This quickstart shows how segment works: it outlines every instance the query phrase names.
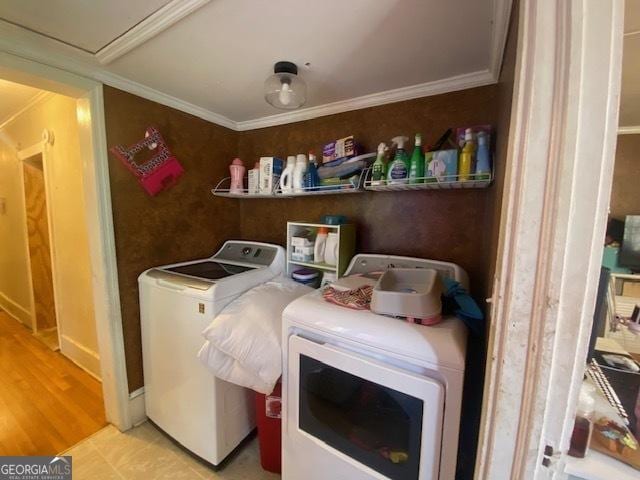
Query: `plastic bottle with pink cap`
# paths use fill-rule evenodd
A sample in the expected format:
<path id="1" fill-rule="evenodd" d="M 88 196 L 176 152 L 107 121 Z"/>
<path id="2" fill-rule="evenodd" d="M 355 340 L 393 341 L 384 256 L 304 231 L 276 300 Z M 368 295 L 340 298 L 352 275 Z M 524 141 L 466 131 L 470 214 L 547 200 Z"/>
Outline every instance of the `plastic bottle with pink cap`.
<path id="1" fill-rule="evenodd" d="M 235 158 L 229 167 L 230 171 L 231 179 L 229 192 L 235 194 L 240 194 L 244 192 L 244 188 L 243 181 L 246 168 L 245 167 L 241 159 Z"/>

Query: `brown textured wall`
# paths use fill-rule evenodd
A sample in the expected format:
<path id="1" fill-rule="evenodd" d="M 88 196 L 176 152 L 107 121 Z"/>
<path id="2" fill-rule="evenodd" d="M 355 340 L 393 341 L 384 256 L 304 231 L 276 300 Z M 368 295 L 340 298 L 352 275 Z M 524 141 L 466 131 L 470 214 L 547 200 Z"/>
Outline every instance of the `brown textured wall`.
<path id="1" fill-rule="evenodd" d="M 128 380 L 130 392 L 143 386 L 137 276 L 147 268 L 164 264 L 209 256 L 227 239 L 239 236 L 240 232 L 237 214 L 233 210 L 214 201 L 209 191 L 216 180 L 228 174 L 227 166 L 237 149 L 237 133 L 187 114 L 118 90 L 104 86 L 104 98 L 108 146 L 132 144 L 143 137 L 146 127 L 150 125 L 156 126 L 173 152 L 185 168 L 185 173 L 178 184 L 153 198 L 148 196 L 125 167 L 110 154 L 109 165 L 119 283 Z"/>
<path id="2" fill-rule="evenodd" d="M 640 134 L 634 134 L 630 135 L 622 135 L 618 136 L 611 197 L 610 206 L 610 215 L 615 218 L 623 220 L 626 215 L 636 215 L 640 214 L 640 190 L 638 186 L 638 179 L 640 179 Z"/>
<path id="3" fill-rule="evenodd" d="M 323 214 L 344 214 L 357 225 L 357 252 L 405 255 L 452 261 L 464 267 L 469 272 L 473 292 L 483 292 L 483 237 L 487 200 L 491 190 L 472 190 L 372 193 L 273 200 L 241 200 L 215 199 L 220 206 L 237 203 L 242 211 L 241 232 L 243 238 L 285 244 L 286 220 L 319 221 Z M 280 157 L 312 150 L 319 154 L 324 143 L 352 134 L 369 151 L 374 151 L 379 143 L 401 134 L 411 137 L 421 131 L 425 145 L 433 144 L 448 127 L 475 124 L 497 124 L 497 85 L 472 89 L 328 116 L 307 121 L 245 132 L 240 134 L 239 155 L 249 165 L 261 156 L 275 155 Z"/>
<path id="4" fill-rule="evenodd" d="M 138 185 L 133 177 L 114 157 L 110 155 L 110 174 L 128 379 L 131 392 L 143 385 L 137 278 L 148 267 L 210 255 L 226 239 L 237 237 L 285 244 L 286 220 L 317 220 L 326 213 L 344 214 L 357 224 L 358 251 L 434 258 L 458 263 L 469 272 L 473 292 L 477 298 L 485 297 L 488 262 L 485 248 L 491 199 L 499 196 L 501 186 L 478 190 L 371 193 L 276 200 L 237 200 L 211 197 L 209 190 L 215 181 L 227 175 L 228 161 L 238 154 L 248 166 L 262 155 L 283 156 L 313 150 L 319 153 L 322 144 L 351 133 L 371 152 L 381 142 L 399 134 L 411 135 L 421 131 L 426 145 L 435 141 L 448 127 L 472 124 L 501 124 L 499 107 L 500 85 L 478 88 L 334 115 L 292 124 L 238 133 L 175 110 L 105 86 L 105 104 L 108 146 L 134 143 L 149 125 L 156 125 L 187 171 L 178 185 L 154 198 L 148 197 Z"/>

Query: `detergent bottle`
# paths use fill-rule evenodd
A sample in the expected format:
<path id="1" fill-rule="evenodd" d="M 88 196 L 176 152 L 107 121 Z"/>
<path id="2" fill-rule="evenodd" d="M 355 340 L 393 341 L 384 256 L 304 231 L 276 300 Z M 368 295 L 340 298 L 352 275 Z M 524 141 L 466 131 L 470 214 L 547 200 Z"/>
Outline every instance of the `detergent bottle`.
<path id="1" fill-rule="evenodd" d="M 288 156 L 287 159 L 286 166 L 281 176 L 280 180 L 280 184 L 281 190 L 283 194 L 291 194 L 293 191 L 293 175 L 295 167 L 296 160 L 296 156 Z"/>
<path id="2" fill-rule="evenodd" d="M 232 162 L 229 168 L 230 169 L 231 179 L 229 193 L 238 194 L 244 193 L 243 186 L 243 180 L 244 174 L 246 169 L 241 159 L 235 158 Z"/>
<path id="3" fill-rule="evenodd" d="M 308 169 L 304 179 L 304 185 L 307 191 L 311 191 L 316 190 L 320 183 L 320 180 L 318 174 L 318 169 L 316 157 L 313 152 L 309 152 L 309 157 Z"/>
<path id="4" fill-rule="evenodd" d="M 473 133 L 471 128 L 467 128 L 465 132 L 464 141 L 464 146 L 460 155 L 458 173 L 458 179 L 462 182 L 470 180 L 470 176 L 472 172 L 472 166 L 476 148 L 473 139 Z"/>
<path id="5" fill-rule="evenodd" d="M 477 180 L 489 180 L 491 177 L 490 157 L 489 148 L 487 144 L 487 134 L 484 132 L 479 132 L 477 136 L 477 143 L 476 164 L 475 171 Z"/>
<path id="6" fill-rule="evenodd" d="M 421 134 L 417 133 L 415 136 L 415 143 L 414 150 L 411 157 L 410 161 L 409 180 L 410 183 L 424 183 L 425 169 L 425 161 L 424 154 L 422 150 Z"/>
<path id="7" fill-rule="evenodd" d="M 409 159 L 405 149 L 405 144 L 408 140 L 408 137 L 404 136 L 397 136 L 392 139 L 393 144 L 397 145 L 395 156 L 388 169 L 387 180 L 387 184 L 406 184 L 408 180 L 410 165 Z"/>
<path id="8" fill-rule="evenodd" d="M 385 160 L 385 155 L 387 147 L 385 143 L 381 142 L 378 147 L 376 159 L 372 166 L 371 173 L 371 185 L 384 185 L 386 182 L 387 168 L 387 164 Z"/>
<path id="9" fill-rule="evenodd" d="M 307 156 L 304 154 L 299 154 L 296 156 L 295 167 L 293 173 L 293 193 L 303 193 L 305 190 L 305 176 L 307 172 L 308 168 Z"/>

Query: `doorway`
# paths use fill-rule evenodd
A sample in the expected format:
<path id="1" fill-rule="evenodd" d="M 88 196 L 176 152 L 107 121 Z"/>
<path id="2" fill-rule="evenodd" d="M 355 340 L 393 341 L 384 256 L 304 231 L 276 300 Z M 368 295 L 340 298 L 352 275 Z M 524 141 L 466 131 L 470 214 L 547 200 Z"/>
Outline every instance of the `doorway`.
<path id="1" fill-rule="evenodd" d="M 106 419 L 122 431 L 132 427 L 139 409 L 137 399 L 130 399 L 127 383 L 115 247 L 108 168 L 104 114 L 103 89 L 101 83 L 15 54 L 0 51 L 0 78 L 67 96 L 75 101 L 75 108 L 79 132 L 79 139 L 82 162 L 80 173 L 83 183 L 93 294 L 96 330 L 100 354 L 99 365 L 102 381 L 102 390 Z M 6 209 L 6 203 L 0 197 L 0 213 Z M 7 138 L 0 129 L 0 139 Z"/>
<path id="2" fill-rule="evenodd" d="M 56 314 L 51 248 L 52 244 L 50 234 L 49 208 L 46 189 L 44 161 L 42 152 L 22 160 L 21 164 L 24 196 L 27 246 L 32 293 L 32 328 L 34 335 L 48 347 L 56 352 L 60 347 Z"/>
<path id="3" fill-rule="evenodd" d="M 0 455 L 56 455 L 96 432 L 107 424 L 101 380 L 102 375 L 94 305 L 93 283 L 83 180 L 83 159 L 76 99 L 14 82 L 0 80 L 0 193 L 2 208 L 0 212 L 0 310 L 0 417 Z"/>

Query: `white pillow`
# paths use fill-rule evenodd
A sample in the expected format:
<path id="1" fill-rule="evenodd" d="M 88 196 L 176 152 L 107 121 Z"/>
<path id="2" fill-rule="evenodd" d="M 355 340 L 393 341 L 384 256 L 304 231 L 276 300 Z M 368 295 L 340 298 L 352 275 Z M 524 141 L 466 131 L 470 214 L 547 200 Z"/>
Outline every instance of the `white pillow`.
<path id="1" fill-rule="evenodd" d="M 207 341 L 198 354 L 201 361 L 219 378 L 254 390 L 261 393 L 270 394 L 282 372 L 282 350 L 281 346 L 282 312 L 289 303 L 313 289 L 286 278 L 282 277 L 260 285 L 248 291 L 224 308 L 203 333 Z"/>

